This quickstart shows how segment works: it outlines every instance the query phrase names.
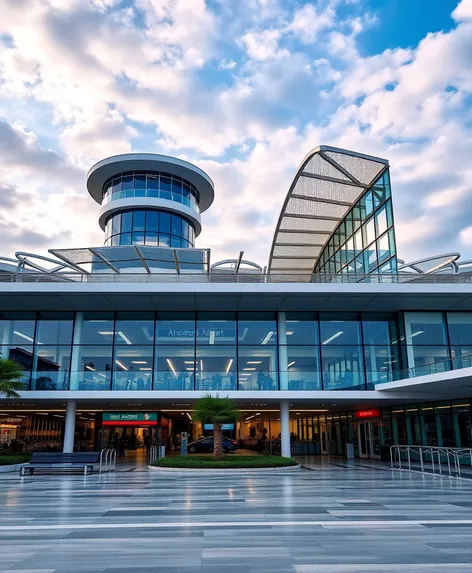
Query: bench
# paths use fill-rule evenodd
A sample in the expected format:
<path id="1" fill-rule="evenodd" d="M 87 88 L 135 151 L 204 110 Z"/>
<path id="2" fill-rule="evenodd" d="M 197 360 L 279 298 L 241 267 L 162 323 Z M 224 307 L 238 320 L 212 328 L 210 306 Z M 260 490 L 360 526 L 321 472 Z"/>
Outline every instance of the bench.
<path id="1" fill-rule="evenodd" d="M 99 462 L 100 454 L 96 452 L 75 452 L 71 453 L 53 452 L 34 452 L 30 462 L 26 465 L 22 466 L 20 470 L 20 476 L 24 476 L 27 470 L 32 475 L 35 469 L 62 470 L 82 469 L 85 476 L 89 471 L 93 472 L 94 464 Z"/>

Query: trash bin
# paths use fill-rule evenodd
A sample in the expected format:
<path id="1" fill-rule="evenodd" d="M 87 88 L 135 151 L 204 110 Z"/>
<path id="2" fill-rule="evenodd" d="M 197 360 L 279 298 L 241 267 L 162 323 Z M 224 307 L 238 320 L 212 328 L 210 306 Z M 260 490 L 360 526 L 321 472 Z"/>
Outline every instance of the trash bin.
<path id="1" fill-rule="evenodd" d="M 165 448 L 166 450 L 165 446 L 160 446 L 159 449 L 159 458 L 165 458 Z"/>
<path id="2" fill-rule="evenodd" d="M 345 446 L 345 454 L 348 459 L 352 459 L 355 457 L 354 454 L 354 444 L 352 443 L 346 443 Z"/>

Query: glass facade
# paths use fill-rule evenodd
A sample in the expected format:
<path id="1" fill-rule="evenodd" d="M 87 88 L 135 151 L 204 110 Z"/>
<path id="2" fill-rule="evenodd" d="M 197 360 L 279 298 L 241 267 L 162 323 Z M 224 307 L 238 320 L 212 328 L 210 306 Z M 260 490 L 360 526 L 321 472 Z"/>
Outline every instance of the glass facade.
<path id="1" fill-rule="evenodd" d="M 320 255 L 314 272 L 330 274 L 355 274 L 360 275 L 374 273 L 397 273 L 396 249 L 389 175 L 387 170 L 364 194 L 339 224 Z"/>
<path id="2" fill-rule="evenodd" d="M 178 248 L 193 248 L 195 240 L 195 228 L 185 217 L 165 211 L 146 209 L 137 209 L 119 212 L 114 214 L 107 220 L 105 228 L 105 246 L 128 245 L 134 244 L 141 245 L 160 246 Z"/>
<path id="3" fill-rule="evenodd" d="M 145 197 L 166 199 L 180 203 L 199 211 L 198 207 L 200 199 L 198 191 L 193 184 L 179 177 L 165 173 L 158 172 L 138 171 L 132 171 L 119 174 L 107 180 L 104 185 L 102 205 L 115 200 L 136 197 Z"/>
<path id="4" fill-rule="evenodd" d="M 263 312 L 80 312 L 75 314 L 66 312 L 0 312 L 0 356 L 13 358 L 23 366 L 25 387 L 38 390 L 82 389 L 87 390 L 279 390 L 341 390 L 372 389 L 380 383 L 470 366 L 472 362 L 472 313 L 459 312 L 353 313 L 318 313 L 306 311 L 281 313 Z"/>

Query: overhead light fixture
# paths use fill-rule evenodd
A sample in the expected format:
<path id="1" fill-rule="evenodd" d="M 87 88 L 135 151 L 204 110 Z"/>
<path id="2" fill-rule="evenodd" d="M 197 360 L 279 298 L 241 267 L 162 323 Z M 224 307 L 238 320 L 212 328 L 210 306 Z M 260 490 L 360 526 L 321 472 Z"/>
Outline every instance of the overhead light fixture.
<path id="1" fill-rule="evenodd" d="M 297 362 L 293 361 L 287 365 L 287 368 L 289 368 L 295 364 Z"/>
<path id="2" fill-rule="evenodd" d="M 203 360 L 200 360 L 200 372 L 203 373 Z"/>
<path id="3" fill-rule="evenodd" d="M 185 360 L 184 363 L 187 364 L 195 364 L 196 361 L 194 360 Z"/>
<path id="4" fill-rule="evenodd" d="M 245 368 L 242 370 L 247 371 L 254 371 L 257 369 L 255 368 Z"/>
<path id="5" fill-rule="evenodd" d="M 147 364 L 147 361 L 139 361 L 135 360 L 130 362 L 133 364 Z"/>
<path id="6" fill-rule="evenodd" d="M 88 364 L 87 365 L 86 363 L 85 368 L 88 370 L 92 371 L 96 371 L 96 369 Z"/>
<path id="7" fill-rule="evenodd" d="M 193 372 L 194 370 L 194 368 L 192 367 L 188 367 L 187 366 L 186 371 L 190 371 Z"/>
<path id="8" fill-rule="evenodd" d="M 260 364 L 263 362 L 261 361 L 247 361 L 247 364 Z"/>
<path id="9" fill-rule="evenodd" d="M 41 412 L 36 412 L 37 415 L 49 415 L 49 413 Z"/>
<path id="10" fill-rule="evenodd" d="M 105 336 L 113 336 L 114 332 L 112 331 L 98 331 L 98 334 Z"/>
<path id="11" fill-rule="evenodd" d="M 214 330 L 210 330 L 209 337 L 209 344 L 212 345 L 214 344 L 215 340 L 215 332 Z"/>
<path id="12" fill-rule="evenodd" d="M 328 344 L 343 334 L 344 334 L 344 331 L 340 330 L 341 331 L 338 331 L 329 337 L 323 342 L 322 341 L 322 345 L 324 345 Z"/>
<path id="13" fill-rule="evenodd" d="M 293 331 L 287 331 L 286 334 L 288 336 L 293 335 Z"/>
<path id="14" fill-rule="evenodd" d="M 228 363 L 226 370 L 226 373 L 227 375 L 233 363 L 233 358 L 231 358 Z"/>
<path id="15" fill-rule="evenodd" d="M 171 359 L 166 358 L 166 361 L 168 365 L 172 371 L 175 376 L 177 376 L 176 370 L 175 369 L 171 361 L 169 360 Z"/>
<path id="16" fill-rule="evenodd" d="M 140 367 L 139 370 L 142 371 L 152 371 L 152 368 L 150 367 Z"/>
<path id="17" fill-rule="evenodd" d="M 261 343 L 262 345 L 266 345 L 274 334 L 275 334 L 274 331 L 269 331 L 262 341 Z"/>
<path id="18" fill-rule="evenodd" d="M 128 369 L 120 360 L 116 359 L 115 358 L 115 363 L 123 369 L 123 370 L 128 371 Z"/>

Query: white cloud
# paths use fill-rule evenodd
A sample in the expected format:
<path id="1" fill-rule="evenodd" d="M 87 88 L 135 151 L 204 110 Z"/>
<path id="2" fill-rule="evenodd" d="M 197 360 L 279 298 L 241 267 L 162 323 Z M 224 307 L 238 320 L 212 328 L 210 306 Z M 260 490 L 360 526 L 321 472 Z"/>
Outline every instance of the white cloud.
<path id="1" fill-rule="evenodd" d="M 319 32 L 324 29 L 333 27 L 335 23 L 335 12 L 332 6 L 328 6 L 324 11 L 318 11 L 313 4 L 305 4 L 302 8 L 296 11 L 293 18 L 287 29 L 297 35 L 302 42 L 307 44 L 312 43 L 316 40 Z"/>
<path id="2" fill-rule="evenodd" d="M 279 40 L 281 36 L 281 31 L 277 29 L 269 29 L 257 32 L 255 31 L 249 32 L 242 36 L 240 40 L 247 52 L 249 57 L 255 60 L 263 61 L 279 56 L 288 56 L 288 51 L 279 51 L 278 46 Z"/>
<path id="3" fill-rule="evenodd" d="M 472 20 L 472 0 L 461 0 L 456 8 L 452 13 L 452 17 L 457 21 L 461 21 Z"/>

